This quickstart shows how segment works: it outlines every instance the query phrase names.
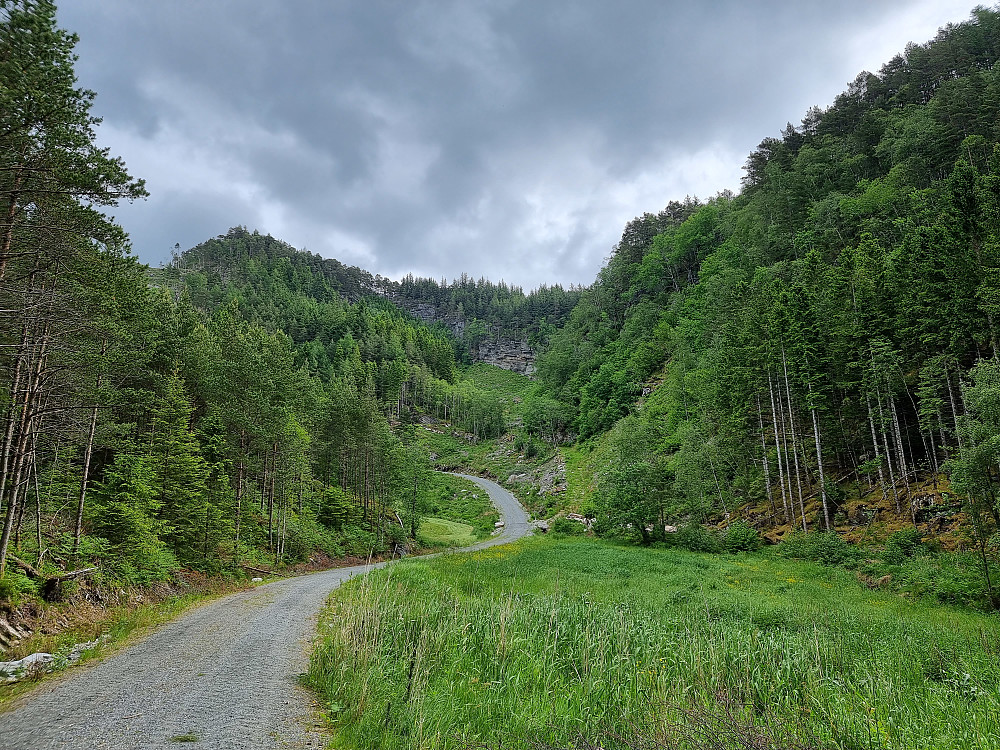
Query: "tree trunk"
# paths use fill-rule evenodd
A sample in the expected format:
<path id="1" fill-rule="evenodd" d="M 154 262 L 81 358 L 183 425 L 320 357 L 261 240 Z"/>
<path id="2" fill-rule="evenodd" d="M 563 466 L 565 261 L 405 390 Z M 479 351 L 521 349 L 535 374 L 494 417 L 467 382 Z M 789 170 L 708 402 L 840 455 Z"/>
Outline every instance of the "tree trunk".
<path id="1" fill-rule="evenodd" d="M 880 419 L 881 434 L 886 454 L 888 471 L 889 471 L 894 503 L 897 515 L 901 514 L 901 507 L 899 501 L 897 484 L 893 467 L 893 458 L 889 438 L 886 432 L 885 426 L 886 422 L 880 393 L 876 392 L 876 400 L 878 407 Z"/>
<path id="2" fill-rule="evenodd" d="M 43 552 L 41 523 L 42 509 L 41 497 L 38 474 L 37 451 L 37 439 L 33 434 L 32 441 L 32 463 L 31 465 L 34 482 L 34 486 L 36 505 L 36 534 L 37 556 L 36 565 L 40 566 Z"/>
<path id="3" fill-rule="evenodd" d="M 245 431 L 241 430 L 240 437 L 240 452 L 237 473 L 237 481 L 235 501 L 234 557 L 234 561 L 238 566 L 239 562 L 239 547 L 241 528 L 241 516 L 243 492 L 244 480 L 244 458 L 246 450 L 246 438 Z"/>
<path id="4" fill-rule="evenodd" d="M 779 438 L 778 423 L 778 412 L 776 408 L 773 382 L 770 371 L 768 374 L 771 403 L 772 424 L 773 426 L 777 458 L 779 478 L 779 482 L 781 489 L 785 519 L 787 523 L 792 524 L 792 517 L 789 506 L 789 493 L 786 493 L 785 478 L 786 473 L 782 458 L 782 444 Z M 779 392 L 779 402 L 780 400 L 780 390 Z"/>
<path id="5" fill-rule="evenodd" d="M 958 418 L 959 414 L 957 408 L 949 371 L 946 367 L 945 372 L 949 398 L 952 414 L 955 431 L 956 443 L 961 453 L 963 447 Z"/>
<path id="6" fill-rule="evenodd" d="M 77 556 L 82 536 L 83 520 L 94 442 L 95 438 L 98 413 L 98 406 L 94 404 L 91 414 L 82 470 L 81 485 L 77 508 L 74 535 L 73 555 Z"/>
<path id="7" fill-rule="evenodd" d="M 274 441 L 273 446 L 271 465 L 270 480 L 267 484 L 268 539 L 268 549 L 273 552 L 275 550 L 274 529 L 274 518 L 275 484 L 277 460 L 277 452 L 278 444 Z"/>
<path id="8" fill-rule="evenodd" d="M 810 409 L 813 424 L 818 468 L 820 489 L 826 530 L 830 531 L 832 528 L 829 511 L 827 496 L 825 490 L 825 479 L 822 458 L 821 440 L 816 411 L 815 409 Z"/>
<path id="9" fill-rule="evenodd" d="M 790 392 L 787 362 L 784 350 L 782 348 L 782 359 L 784 374 L 784 380 L 787 398 L 788 415 L 792 439 L 792 448 L 800 509 L 802 526 L 804 533 L 808 530 L 805 516 L 804 501 L 798 457 L 798 444 L 795 426 L 795 422 L 792 404 L 792 397 Z"/>
<path id="10" fill-rule="evenodd" d="M 777 517 L 777 509 L 771 492 L 769 470 L 769 465 L 766 447 L 766 438 L 759 392 L 756 397 L 758 410 L 759 424 L 762 448 L 762 461 L 764 476 L 764 487 L 766 496 L 772 510 L 772 517 Z"/>
<path id="11" fill-rule="evenodd" d="M 885 481 L 882 463 L 881 452 L 874 421 L 870 395 L 867 399 L 867 405 L 872 438 L 875 455 L 878 466 L 879 484 L 882 492 L 883 502 L 888 500 L 885 487 Z"/>
<path id="12" fill-rule="evenodd" d="M 909 464 L 906 459 L 904 441 L 897 410 L 894 399 L 890 398 L 890 404 L 894 430 L 899 460 L 900 471 L 905 486 L 908 482 L 910 471 Z"/>
<path id="13" fill-rule="evenodd" d="M 92 409 L 84 458 L 80 495 L 77 510 L 74 537 L 73 555 L 78 554 L 82 533 L 83 518 L 94 443 L 95 439 L 98 413 L 98 402 L 104 374 L 100 371 L 96 380 L 95 403 Z M 101 353 L 102 358 L 107 354 L 108 342 L 105 338 L 102 342 Z"/>

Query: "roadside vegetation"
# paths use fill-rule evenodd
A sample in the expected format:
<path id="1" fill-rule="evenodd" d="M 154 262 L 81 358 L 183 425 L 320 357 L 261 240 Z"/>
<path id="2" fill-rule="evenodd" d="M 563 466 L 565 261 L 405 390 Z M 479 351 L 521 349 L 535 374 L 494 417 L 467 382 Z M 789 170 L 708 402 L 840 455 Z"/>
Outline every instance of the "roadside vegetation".
<path id="1" fill-rule="evenodd" d="M 486 492 L 470 480 L 440 472 L 427 473 L 424 485 L 420 489 L 420 509 L 425 515 L 420 516 L 415 529 L 415 539 L 418 545 L 426 547 L 457 547 L 466 546 L 486 538 L 492 533 L 499 518 L 499 514 Z"/>
<path id="2" fill-rule="evenodd" d="M 860 587 L 851 572 L 771 555 L 707 555 L 675 549 L 636 549 L 593 540 L 537 538 L 472 554 L 398 565 L 336 590 L 320 626 L 322 641 L 313 657 L 307 681 L 320 693 L 335 726 L 334 748 L 576 747 L 781 748 L 995 748 L 1000 729 L 1000 625 L 994 617 Z"/>

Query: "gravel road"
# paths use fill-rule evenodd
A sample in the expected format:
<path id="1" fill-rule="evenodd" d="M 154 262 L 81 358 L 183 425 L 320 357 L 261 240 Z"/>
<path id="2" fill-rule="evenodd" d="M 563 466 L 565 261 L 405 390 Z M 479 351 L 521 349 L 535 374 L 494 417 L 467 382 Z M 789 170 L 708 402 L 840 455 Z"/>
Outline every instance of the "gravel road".
<path id="1" fill-rule="evenodd" d="M 455 475 L 472 481 L 487 491 L 493 503 L 498 509 L 505 524 L 503 530 L 489 539 L 464 549 L 461 551 L 472 551 L 514 541 L 529 533 L 530 527 L 528 516 L 525 510 L 512 494 L 495 482 L 475 476 L 455 473 Z"/>
<path id="2" fill-rule="evenodd" d="M 322 748 L 325 743 L 313 694 L 298 685 L 298 676 L 306 671 L 318 613 L 332 589 L 349 578 L 385 564 L 331 570 L 271 583 L 200 606 L 160 629 L 133 646 L 94 665 L 74 669 L 18 700 L 12 709 L 0 715 L 0 750 L 151 750 L 180 747 L 182 742 L 193 748 L 267 750 L 274 748 Z M 486 489 L 503 516 L 506 525 L 500 534 L 467 549 L 473 550 L 513 541 L 529 532 L 527 515 L 511 494 L 492 481 L 461 474 Z"/>

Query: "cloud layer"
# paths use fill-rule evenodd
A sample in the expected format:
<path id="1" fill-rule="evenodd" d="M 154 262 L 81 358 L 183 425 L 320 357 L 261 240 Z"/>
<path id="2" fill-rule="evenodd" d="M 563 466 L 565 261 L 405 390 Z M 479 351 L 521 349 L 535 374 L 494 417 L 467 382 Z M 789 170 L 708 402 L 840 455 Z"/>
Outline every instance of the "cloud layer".
<path id="1" fill-rule="evenodd" d="M 75 0 L 60 9 L 60 24 L 80 35 L 78 73 L 82 84 L 98 92 L 95 113 L 104 118 L 99 139 L 148 182 L 151 199 L 116 211 L 142 259 L 156 265 L 177 242 L 184 249 L 238 224 L 272 234 L 294 245 L 395 278 L 407 273 L 452 278 L 463 272 L 533 287 L 541 283 L 590 283 L 630 217 L 662 208 L 669 200 L 738 188 L 742 162 L 759 140 L 800 119 L 809 105 L 827 105 L 861 69 L 876 69 L 909 41 L 926 42 L 943 23 L 965 21 L 973 5 L 949 0 L 844 0 L 838 3 L 644 0 L 548 0 L 424 1 L 216 0 L 149 3 L 132 0 Z"/>

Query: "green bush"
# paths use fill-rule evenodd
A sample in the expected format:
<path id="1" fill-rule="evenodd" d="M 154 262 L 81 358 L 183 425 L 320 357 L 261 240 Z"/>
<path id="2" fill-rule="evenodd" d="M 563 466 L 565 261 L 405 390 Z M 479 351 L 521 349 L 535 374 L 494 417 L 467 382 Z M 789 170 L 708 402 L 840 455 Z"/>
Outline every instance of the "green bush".
<path id="1" fill-rule="evenodd" d="M 407 530 L 402 526 L 397 523 L 389 522 L 386 529 L 386 537 L 390 543 L 400 545 L 405 544 L 408 540 Z"/>
<path id="2" fill-rule="evenodd" d="M 553 522 L 552 531 L 557 534 L 572 535 L 578 536 L 586 533 L 587 529 L 584 524 L 571 519 L 560 517 Z"/>
<path id="3" fill-rule="evenodd" d="M 0 580 L 0 602 L 6 602 L 15 606 L 20 603 L 21 599 L 26 595 L 32 596 L 38 594 L 38 588 L 36 583 L 15 570 L 8 569 Z"/>
<path id="4" fill-rule="evenodd" d="M 674 534 L 668 536 L 668 542 L 673 546 L 680 547 L 689 551 L 715 553 L 722 552 L 724 548 L 723 541 L 717 533 L 696 523 L 690 523 L 682 527 Z"/>
<path id="5" fill-rule="evenodd" d="M 346 553 L 350 555 L 364 557 L 384 550 L 384 545 L 380 544 L 376 536 L 372 533 L 366 530 L 355 528 L 350 528 L 345 530 L 341 539 L 341 543 Z"/>
<path id="6" fill-rule="evenodd" d="M 885 550 L 883 554 L 883 560 L 889 564 L 900 564 L 913 557 L 923 549 L 922 536 L 916 528 L 908 528 L 896 532 L 890 535 L 886 541 Z"/>
<path id="7" fill-rule="evenodd" d="M 316 520 L 308 510 L 300 516 L 290 513 L 286 523 L 286 535 L 284 548 L 286 562 L 296 562 L 306 560 L 314 550 L 320 550 L 333 557 L 338 557 L 344 553 L 337 541 L 337 534 Z"/>
<path id="8" fill-rule="evenodd" d="M 760 548 L 762 543 L 761 537 L 756 529 L 743 521 L 736 521 L 728 526 L 724 539 L 724 543 L 728 552 L 747 552 L 754 551 Z"/>
<path id="9" fill-rule="evenodd" d="M 784 557 L 810 560 L 829 565 L 851 566 L 856 564 L 861 555 L 860 550 L 848 543 L 834 532 L 808 532 L 793 531 L 784 538 L 779 546 L 778 551 Z"/>
<path id="10" fill-rule="evenodd" d="M 975 554 L 965 553 L 918 554 L 919 546 L 911 557 L 905 557 L 895 546 L 887 544 L 887 550 L 892 550 L 880 560 L 870 560 L 858 566 L 858 572 L 872 580 L 878 580 L 887 575 L 892 576 L 888 584 L 891 588 L 919 597 L 924 596 L 933 598 L 939 602 L 988 610 L 992 609 L 980 560 Z"/>

